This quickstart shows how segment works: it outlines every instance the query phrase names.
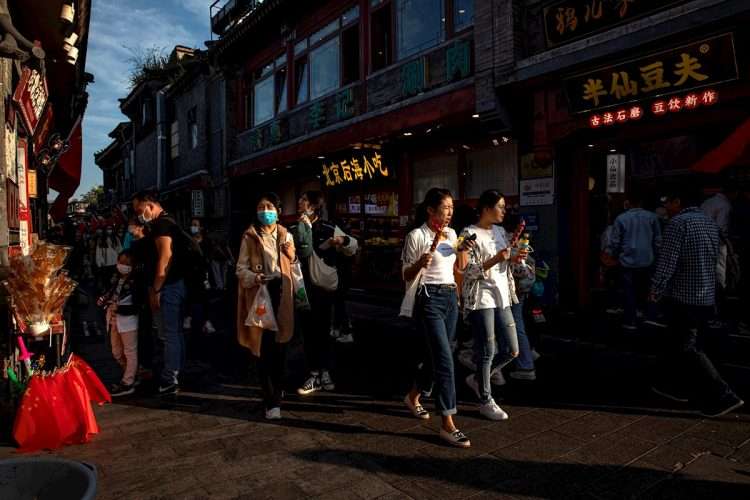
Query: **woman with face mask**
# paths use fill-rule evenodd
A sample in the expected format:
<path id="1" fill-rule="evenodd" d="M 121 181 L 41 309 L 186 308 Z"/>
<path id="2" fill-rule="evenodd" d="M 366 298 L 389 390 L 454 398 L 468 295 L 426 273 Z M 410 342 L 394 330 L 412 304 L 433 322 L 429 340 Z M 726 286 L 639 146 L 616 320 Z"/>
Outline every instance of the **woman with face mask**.
<path id="1" fill-rule="evenodd" d="M 97 304 L 101 307 L 106 307 L 107 313 L 107 321 L 111 335 L 111 344 L 113 356 L 122 369 L 122 376 L 121 381 L 110 388 L 110 392 L 113 397 L 128 395 L 135 392 L 136 375 L 138 367 L 138 317 L 140 306 L 143 302 L 143 296 L 139 291 L 133 279 L 133 257 L 130 251 L 126 250 L 119 254 L 117 262 L 117 277 L 113 285 L 106 294 L 98 299 Z"/>
<path id="2" fill-rule="evenodd" d="M 240 344 L 250 350 L 257 364 L 265 405 L 267 419 L 281 419 L 280 409 L 286 358 L 286 344 L 291 340 L 294 329 L 294 303 L 292 273 L 292 263 L 296 260 L 295 248 L 292 237 L 284 227 L 278 223 L 281 206 L 280 198 L 273 192 L 261 195 L 256 205 L 255 222 L 244 232 L 236 272 L 239 282 L 238 293 L 237 322 L 238 340 Z M 278 332 L 268 331 L 247 325 L 251 306 L 261 286 L 266 286 L 269 292 L 278 327 Z"/>

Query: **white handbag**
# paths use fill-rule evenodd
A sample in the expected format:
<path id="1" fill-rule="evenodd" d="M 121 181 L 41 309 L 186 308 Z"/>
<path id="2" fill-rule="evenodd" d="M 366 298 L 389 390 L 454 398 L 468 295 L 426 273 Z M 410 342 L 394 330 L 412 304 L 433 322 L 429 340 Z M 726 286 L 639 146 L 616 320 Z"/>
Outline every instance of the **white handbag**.
<path id="1" fill-rule="evenodd" d="M 421 284 L 421 280 L 424 269 L 420 269 L 416 277 L 410 282 L 408 284 L 401 306 L 399 316 L 409 318 L 413 317 L 413 311 L 417 292 Z"/>
<path id="2" fill-rule="evenodd" d="M 338 273 L 336 268 L 328 265 L 314 252 L 309 257 L 310 278 L 313 284 L 324 290 L 331 292 L 336 291 L 338 287 Z"/>

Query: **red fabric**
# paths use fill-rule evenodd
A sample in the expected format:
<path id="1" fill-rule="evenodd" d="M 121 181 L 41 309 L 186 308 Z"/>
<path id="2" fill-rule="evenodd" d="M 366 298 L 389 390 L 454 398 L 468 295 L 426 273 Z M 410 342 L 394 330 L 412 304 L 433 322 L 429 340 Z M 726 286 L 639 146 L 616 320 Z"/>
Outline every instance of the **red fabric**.
<path id="1" fill-rule="evenodd" d="M 82 159 L 82 135 L 81 122 L 79 121 L 69 137 L 70 149 L 61 156 L 56 165 L 50 173 L 48 181 L 49 187 L 59 193 L 57 197 L 50 208 L 50 215 L 56 223 L 63 220 L 66 214 L 68 201 L 73 195 L 80 184 Z"/>
<path id="2" fill-rule="evenodd" d="M 29 452 L 47 449 L 55 449 L 68 444 L 78 444 L 88 442 L 99 430 L 91 404 L 92 401 L 101 404 L 111 401 L 111 396 L 89 365 L 73 354 L 67 365 L 50 376 L 36 375 L 31 377 L 16 415 L 13 434 L 21 452 Z"/>
<path id="3" fill-rule="evenodd" d="M 704 173 L 718 173 L 731 166 L 746 165 L 750 165 L 750 118 L 742 124 L 717 147 L 706 154 L 698 161 L 692 165 L 691 170 Z"/>

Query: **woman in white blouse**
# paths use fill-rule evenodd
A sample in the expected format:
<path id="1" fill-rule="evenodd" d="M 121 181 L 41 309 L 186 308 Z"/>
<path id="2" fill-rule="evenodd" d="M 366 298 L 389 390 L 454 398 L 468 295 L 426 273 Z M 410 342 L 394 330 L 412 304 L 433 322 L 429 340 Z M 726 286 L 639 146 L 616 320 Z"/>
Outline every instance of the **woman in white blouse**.
<path id="1" fill-rule="evenodd" d="M 437 408 L 442 418 L 440 436 L 451 445 L 466 448 L 471 446 L 469 438 L 454 426 L 453 416 L 456 412 L 456 393 L 453 358 L 451 344 L 455 337 L 458 314 L 458 297 L 454 272 L 460 272 L 465 268 L 468 260 L 467 251 L 472 245 L 471 241 L 459 247 L 455 231 L 448 227 L 453 214 L 453 200 L 449 190 L 433 188 L 428 191 L 418 213 L 418 223 L 423 223 L 407 235 L 402 256 L 404 280 L 411 285 L 419 287 L 412 313 L 426 342 L 424 355 L 412 390 L 405 398 L 405 403 L 415 417 L 422 419 L 429 419 L 429 414 L 421 405 L 419 399 L 422 394 L 430 393 L 435 385 L 434 396 Z"/>
<path id="2" fill-rule="evenodd" d="M 467 237 L 475 235 L 477 243 L 471 252 L 464 276 L 462 295 L 464 308 L 474 333 L 474 360 L 477 368 L 476 373 L 468 376 L 466 382 L 475 392 L 480 402 L 479 413 L 490 420 L 505 420 L 509 416 L 495 402 L 492 396 L 490 379 L 493 370 L 499 370 L 518 356 L 519 349 L 515 323 L 511 306 L 518 303 L 510 264 L 511 252 L 505 231 L 497 225 L 503 221 L 506 209 L 504 196 L 495 190 L 483 192 L 478 202 L 479 222 L 465 229 L 461 236 Z"/>

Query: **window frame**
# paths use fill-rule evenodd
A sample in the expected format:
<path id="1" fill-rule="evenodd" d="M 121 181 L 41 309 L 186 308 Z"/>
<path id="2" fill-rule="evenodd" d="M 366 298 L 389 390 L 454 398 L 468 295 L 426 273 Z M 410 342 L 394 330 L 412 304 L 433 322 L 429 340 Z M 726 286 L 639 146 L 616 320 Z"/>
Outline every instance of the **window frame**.
<path id="1" fill-rule="evenodd" d="M 356 26 L 359 36 L 359 45 L 358 49 L 360 62 L 363 54 L 361 39 L 363 18 L 359 2 L 350 4 L 339 13 L 336 18 L 329 21 L 318 29 L 295 41 L 293 45 L 294 49 L 293 61 L 294 65 L 294 101 L 291 110 L 326 97 L 355 82 L 344 83 L 344 60 L 342 36 L 345 31 L 352 29 Z M 312 70 L 310 56 L 312 52 L 331 41 L 334 38 L 339 38 L 338 57 L 338 72 L 339 84 L 336 89 L 316 97 L 312 96 Z M 297 83 L 298 74 L 297 70 L 299 62 L 304 59 L 307 69 L 307 99 L 303 101 L 299 100 L 299 89 Z M 319 32 L 327 28 L 337 22 L 337 28 L 313 43 L 312 38 Z M 359 9 L 356 18 L 344 23 L 343 21 L 344 15 L 355 9 Z M 361 71 L 356 81 L 362 80 Z M 306 48 L 297 50 L 303 43 Z"/>

